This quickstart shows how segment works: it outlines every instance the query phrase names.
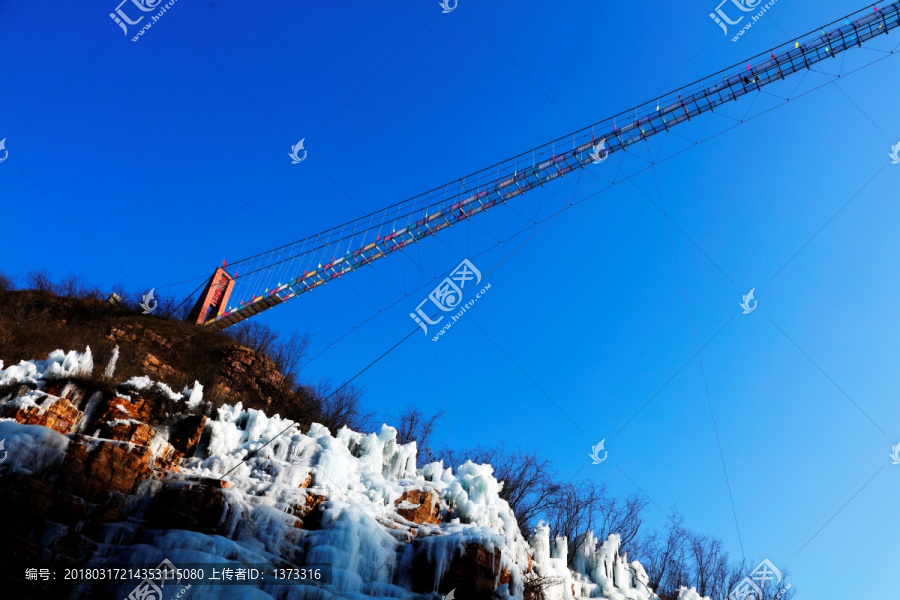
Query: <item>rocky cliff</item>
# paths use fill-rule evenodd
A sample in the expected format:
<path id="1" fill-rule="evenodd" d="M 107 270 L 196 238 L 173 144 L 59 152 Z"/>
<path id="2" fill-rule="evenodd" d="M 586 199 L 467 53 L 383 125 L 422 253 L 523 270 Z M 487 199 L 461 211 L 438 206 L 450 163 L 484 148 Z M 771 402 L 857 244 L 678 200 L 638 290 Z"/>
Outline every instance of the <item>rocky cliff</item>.
<path id="1" fill-rule="evenodd" d="M 416 469 L 416 444 L 397 444 L 397 431 L 385 424 L 377 433 L 362 434 L 345 428 L 335 433 L 315 423 L 304 432 L 295 422 L 238 404 L 215 406 L 204 399 L 200 383 L 177 391 L 147 377 L 133 377 L 114 387 L 95 377 L 91 350 L 84 353 L 55 351 L 43 361 L 26 361 L 0 370 L 0 436 L 6 453 L 0 466 L 0 514 L 5 515 L 3 587 L 21 598 L 126 598 L 133 592 L 134 582 L 64 578 L 67 569 L 160 564 L 268 565 L 283 569 L 327 564 L 330 580 L 300 586 L 271 583 L 180 588 L 184 598 L 371 598 L 433 599 L 453 591 L 456 598 L 543 598 L 601 597 L 613 600 L 653 600 L 643 568 L 618 553 L 618 537 L 584 543 L 572 570 L 566 563 L 565 539 L 550 541 L 547 527 L 538 527 L 531 540 L 522 535 L 489 465 L 466 463 L 453 470 L 438 462 Z M 50 577 L 25 580 L 26 569 L 46 569 Z"/>

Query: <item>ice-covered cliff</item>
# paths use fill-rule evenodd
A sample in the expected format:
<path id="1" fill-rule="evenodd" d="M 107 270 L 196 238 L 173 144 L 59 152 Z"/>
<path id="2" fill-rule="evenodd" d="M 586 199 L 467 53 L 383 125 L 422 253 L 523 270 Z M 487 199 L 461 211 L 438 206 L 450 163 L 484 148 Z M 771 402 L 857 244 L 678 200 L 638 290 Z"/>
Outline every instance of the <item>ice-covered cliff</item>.
<path id="1" fill-rule="evenodd" d="M 606 598 L 612 600 L 655 600 L 643 568 L 619 553 L 619 538 L 578 540 L 578 552 L 569 568 L 565 538 L 550 541 L 548 528 L 540 525 L 529 540 L 524 538 L 489 466 L 467 462 L 454 470 L 438 462 L 416 469 L 416 443 L 398 444 L 396 430 L 384 424 L 377 433 L 362 434 L 345 428 L 333 433 L 317 423 L 304 433 L 291 421 L 238 405 L 214 407 L 203 400 L 199 383 L 180 392 L 146 378 L 134 378 L 112 389 L 84 382 L 94 369 L 90 353 L 57 351 L 44 361 L 27 361 L 0 371 L 0 436 L 8 455 L 0 467 L 0 509 L 17 511 L 10 565 L 59 569 L 64 567 L 170 563 L 266 564 L 279 567 L 330 564 L 332 582 L 319 585 L 193 586 L 183 598 L 374 598 L 426 599 L 454 592 L 456 598 Z M 133 586 L 83 580 L 72 582 L 28 582 L 36 590 L 67 594 L 74 598 L 126 597 Z"/>

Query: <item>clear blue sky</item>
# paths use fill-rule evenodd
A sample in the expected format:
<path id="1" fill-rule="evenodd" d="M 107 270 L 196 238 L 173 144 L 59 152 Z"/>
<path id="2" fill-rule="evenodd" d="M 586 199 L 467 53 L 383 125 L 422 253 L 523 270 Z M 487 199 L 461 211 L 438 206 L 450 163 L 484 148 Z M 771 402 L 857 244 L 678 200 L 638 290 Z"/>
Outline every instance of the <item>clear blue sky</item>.
<path id="1" fill-rule="evenodd" d="M 438 440 L 459 446 L 499 442 L 538 449 L 565 474 L 606 482 L 619 495 L 641 490 L 664 511 L 677 506 L 689 527 L 725 538 L 731 553 L 790 565 L 792 582 L 806 598 L 838 598 L 854 589 L 873 599 L 896 595 L 900 466 L 890 465 L 890 447 L 900 442 L 897 204 L 900 169 L 886 155 L 900 139 L 900 63 L 894 56 L 730 130 L 578 205 L 503 247 L 474 258 L 493 288 L 438 344 L 418 333 L 361 378 L 371 409 L 388 414 L 414 402 L 427 411 L 447 410 Z M 116 2 L 1 3 L 0 132 L 10 156 L 0 166 L 0 269 L 16 277 L 41 267 L 60 277 L 74 272 L 102 288 L 119 283 L 139 291 L 210 273 L 224 259 L 234 260 L 308 235 L 436 186 L 545 142 L 739 61 L 861 7 L 854 2 L 781 0 L 736 43 L 729 41 L 708 17 L 716 2 L 461 3 L 445 16 L 435 0 L 414 3 L 204 2 L 180 0 L 135 44 L 108 17 Z M 262 318 L 276 329 L 309 331 L 316 342 L 305 376 L 341 381 L 351 377 L 415 327 L 408 315 L 433 286 L 427 280 L 492 245 L 484 232 L 518 230 L 523 220 L 510 206 L 446 234 L 270 312 Z M 708 133 L 733 123 L 754 108 L 746 101 L 710 123 Z M 309 156 L 301 165 L 289 165 L 289 147 L 305 136 Z M 589 448 L 605 437 L 609 460 L 591 466 Z M 737 304 L 752 287 L 759 305 L 746 316 Z M 599 179 L 585 174 L 579 197 L 600 190 Z M 547 190 L 571 199 L 576 181 L 571 179 Z M 849 70 L 850 57 L 822 65 L 832 74 Z M 540 200 L 538 191 L 519 206 L 530 215 Z M 825 80 L 811 73 L 801 91 Z M 613 157 L 595 173 L 615 172 Z M 663 199 L 671 223 L 653 205 Z M 665 524 L 655 511 L 650 526 Z"/>

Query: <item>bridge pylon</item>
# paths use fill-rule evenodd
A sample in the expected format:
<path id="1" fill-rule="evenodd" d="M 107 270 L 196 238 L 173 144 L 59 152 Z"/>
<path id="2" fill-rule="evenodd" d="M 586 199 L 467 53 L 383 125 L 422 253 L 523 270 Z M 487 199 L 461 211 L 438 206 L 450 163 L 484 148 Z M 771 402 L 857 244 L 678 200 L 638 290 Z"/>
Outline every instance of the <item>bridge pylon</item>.
<path id="1" fill-rule="evenodd" d="M 188 316 L 187 320 L 195 324 L 202 325 L 221 316 L 225 311 L 231 293 L 235 283 L 234 277 L 228 273 L 223 266 L 216 269 Z"/>

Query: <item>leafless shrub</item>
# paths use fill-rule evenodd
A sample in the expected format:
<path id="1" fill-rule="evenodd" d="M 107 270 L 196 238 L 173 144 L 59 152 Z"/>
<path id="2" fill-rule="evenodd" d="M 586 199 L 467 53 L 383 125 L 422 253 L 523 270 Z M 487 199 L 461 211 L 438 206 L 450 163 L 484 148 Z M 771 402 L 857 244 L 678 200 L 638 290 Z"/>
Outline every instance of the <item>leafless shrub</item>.
<path id="1" fill-rule="evenodd" d="M 13 279 L 7 276 L 2 272 L 0 272 L 0 292 L 4 292 L 13 290 L 15 288 Z"/>
<path id="2" fill-rule="evenodd" d="M 226 330 L 225 333 L 239 343 L 258 353 L 268 355 L 287 379 L 287 383 L 291 387 L 295 386 L 304 362 L 308 357 L 310 338 L 308 334 L 294 332 L 284 335 L 277 332 L 263 324 L 254 322 L 245 321 Z"/>
<path id="3" fill-rule="evenodd" d="M 234 340 L 256 352 L 266 354 L 278 338 L 277 333 L 266 325 L 256 322 L 248 321 L 244 321 L 226 330 L 226 335 L 233 338 Z"/>
<path id="4" fill-rule="evenodd" d="M 25 287 L 32 290 L 46 292 L 50 292 L 59 296 L 83 299 L 96 299 L 100 298 L 102 294 L 99 289 L 89 286 L 79 277 L 74 275 L 70 275 L 56 282 L 54 281 L 46 270 L 32 271 L 27 274 L 25 278 Z"/>
<path id="5" fill-rule="evenodd" d="M 297 394 L 302 401 L 312 409 L 311 420 L 326 426 L 332 433 L 345 426 L 356 431 L 365 431 L 370 429 L 373 422 L 374 414 L 364 411 L 361 405 L 362 393 L 360 389 L 352 385 L 341 386 L 333 389 L 329 382 L 320 382 L 314 385 L 302 384 L 297 388 Z"/>
<path id="6" fill-rule="evenodd" d="M 698 593 L 714 600 L 727 600 L 730 593 L 740 581 L 747 577 L 758 562 L 732 561 L 721 540 L 713 537 L 692 532 L 683 527 L 681 518 L 676 514 L 671 517 L 672 521 L 664 533 L 653 532 L 641 538 L 635 545 L 634 558 L 641 562 L 647 572 L 650 587 L 664 600 L 675 600 L 681 587 L 695 587 Z M 773 600 L 785 584 L 783 581 L 781 586 L 768 585 L 758 600 Z M 781 595 L 779 599 L 790 600 L 796 592 L 792 587 Z M 787 573 L 786 569 L 781 569 L 784 578 Z"/>
<path id="7" fill-rule="evenodd" d="M 547 596 L 547 590 L 555 586 L 563 584 L 564 579 L 557 577 L 541 577 L 532 573 L 525 576 L 524 587 L 523 600 L 546 600 Z"/>
<path id="8" fill-rule="evenodd" d="M 31 271 L 26 274 L 25 279 L 26 288 L 38 291 L 53 291 L 53 281 L 46 270 L 41 270 L 39 271 Z"/>

